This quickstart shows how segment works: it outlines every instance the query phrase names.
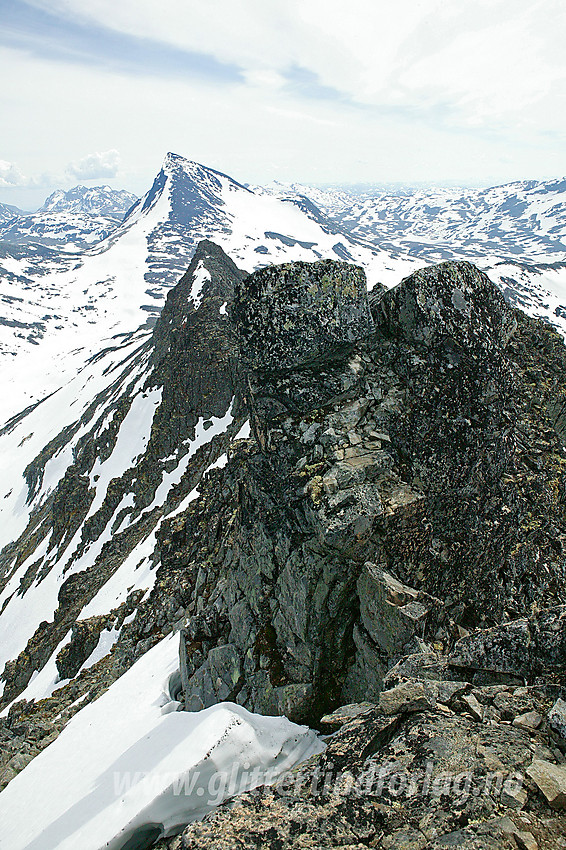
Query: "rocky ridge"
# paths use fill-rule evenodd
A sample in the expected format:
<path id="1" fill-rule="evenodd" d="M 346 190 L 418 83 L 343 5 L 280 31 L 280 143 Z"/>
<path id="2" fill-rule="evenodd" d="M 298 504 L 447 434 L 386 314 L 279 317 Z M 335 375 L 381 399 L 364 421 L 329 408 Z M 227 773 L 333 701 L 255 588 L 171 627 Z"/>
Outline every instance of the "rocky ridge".
<path id="1" fill-rule="evenodd" d="M 283 711 L 296 719 L 312 721 L 336 702 L 377 696 L 387 669 L 419 639 L 450 643 L 463 630 L 489 627 L 545 606 L 565 603 L 562 495 L 564 449 L 552 422 L 561 391 L 562 344 L 550 331 L 513 312 L 490 281 L 470 265 L 449 263 L 418 272 L 374 302 L 372 323 L 365 321 L 363 338 L 351 342 L 345 321 L 343 341 L 317 336 L 314 350 L 300 329 L 305 316 L 296 319 L 301 343 L 294 346 L 291 310 L 296 293 L 273 286 L 271 277 L 279 271 L 257 272 L 236 291 L 234 318 L 245 317 L 250 293 L 254 293 L 254 320 L 239 325 L 241 358 L 246 364 L 246 400 L 255 438 L 235 449 L 220 488 L 205 493 L 189 515 L 164 526 L 161 539 L 163 570 L 195 575 L 195 602 L 211 612 L 186 623 L 187 703 L 192 709 L 228 697 L 260 712 Z M 533 337 L 559 359 L 539 371 L 532 367 Z M 534 460 L 525 449 L 525 434 L 545 448 Z M 289 345 L 270 344 L 280 323 Z M 414 591 L 392 590 L 395 581 L 406 582 Z M 292 272 L 298 281 L 306 269 L 295 263 Z M 289 292 L 289 305 L 281 304 L 281 291 Z M 261 337 L 267 342 L 263 353 L 255 341 Z M 216 528 L 210 549 L 210 527 Z M 292 270 L 284 265 L 281 278 Z"/>
<path id="2" fill-rule="evenodd" d="M 19 539 L 5 547 L 0 556 L 3 589 L 14 585 L 12 593 L 4 593 L 2 614 L 6 616 L 28 592 L 33 595 L 45 580 L 51 580 L 61 569 L 62 579 L 52 620 L 42 621 L 22 652 L 7 663 L 2 675 L 4 683 L 3 706 L 11 702 L 28 684 L 34 671 L 42 669 L 71 628 L 62 653 L 87 661 L 91 646 L 108 627 L 109 607 L 84 628 L 80 614 L 135 551 L 144 564 L 153 561 L 154 533 L 163 516 L 179 509 L 198 484 L 203 474 L 211 472 L 244 420 L 238 412 L 238 379 L 234 369 L 232 335 L 224 312 L 235 283 L 243 274 L 223 255 L 218 263 L 219 248 L 206 242 L 200 246 L 186 274 L 171 295 L 150 343 L 142 343 L 121 363 L 108 387 L 95 396 L 78 421 L 60 431 L 25 470 L 29 521 Z M 136 435 L 128 421 L 135 414 L 134 427 L 148 431 L 130 460 L 125 445 Z M 47 486 L 50 468 L 61 456 L 68 459 L 55 486 Z M 198 268 L 204 302 L 197 311 L 191 298 Z M 136 589 L 133 599 L 137 605 L 141 594 Z M 19 425 L 16 421 L 7 425 L 7 432 Z M 173 611 L 183 610 L 177 600 Z M 134 572 L 131 587 L 138 586 Z M 67 662 L 58 662 L 61 673 Z"/>
<path id="3" fill-rule="evenodd" d="M 425 741 L 446 740 L 438 752 L 447 771 L 472 770 L 472 741 L 497 750 L 496 757 L 508 770 L 564 770 L 560 735 L 543 719 L 562 692 L 565 668 L 565 463 L 562 389 L 566 350 L 556 332 L 510 308 L 488 278 L 468 263 L 446 263 L 413 274 L 392 291 L 366 296 L 361 269 L 334 262 L 287 264 L 245 276 L 214 246 L 205 242 L 185 278 L 171 293 L 152 340 L 152 379 L 164 390 L 146 459 L 171 453 L 196 422 L 185 414 L 199 400 L 201 417 L 220 416 L 230 404 L 236 423 L 196 472 L 191 467 L 171 505 L 184 511 L 162 521 L 157 532 L 157 579 L 150 594 L 99 623 L 66 621 L 57 634 L 72 626 L 71 642 L 56 658 L 61 671 L 72 675 L 92 645 L 92 631 L 131 617 L 109 655 L 41 703 L 15 703 L 3 725 L 7 778 L 18 768 L 13 754 L 24 736 L 35 741 L 30 757 L 49 740 L 78 699 L 90 699 L 171 628 L 183 628 L 181 668 L 186 709 L 193 710 L 225 700 L 332 729 L 322 717 L 345 703 L 372 702 L 354 721 L 347 718 L 317 768 L 341 754 L 345 768 L 365 770 L 367 759 L 399 753 L 404 766 L 422 769 Z M 282 827 L 267 835 L 253 820 L 292 817 L 299 846 L 431 846 L 443 829 L 454 845 L 479 848 L 527 841 L 525 823 L 491 825 L 500 803 L 486 802 L 446 815 L 447 799 L 441 800 L 427 826 L 421 800 L 406 817 L 413 833 L 403 838 L 404 809 L 364 796 L 359 805 L 347 799 L 285 800 L 264 791 L 239 803 L 236 812 L 221 809 L 212 825 L 192 826 L 176 846 L 234 846 L 231 830 L 240 822 L 242 846 L 294 846 Z M 541 843 L 559 835 L 562 822 L 545 810 L 535 788 L 516 809 L 535 821 Z M 25 653 L 55 644 L 45 624 Z M 15 669 L 32 672 L 35 661 L 22 657 L 7 679 L 14 689 Z M 542 718 L 533 727 L 505 726 L 530 713 Z M 227 463 L 199 478 L 222 451 Z M 128 490 L 117 484 L 109 516 Z M 138 479 L 157 482 L 155 463 Z M 73 593 L 85 586 L 80 574 L 68 586 Z M 198 481 L 199 498 L 182 502 Z M 72 519 L 66 507 L 60 522 L 61 531 Z M 218 844 L 218 829 L 226 830 L 226 845 Z M 480 839 L 476 824 L 490 821 Z M 80 480 L 80 468 L 64 478 Z"/>

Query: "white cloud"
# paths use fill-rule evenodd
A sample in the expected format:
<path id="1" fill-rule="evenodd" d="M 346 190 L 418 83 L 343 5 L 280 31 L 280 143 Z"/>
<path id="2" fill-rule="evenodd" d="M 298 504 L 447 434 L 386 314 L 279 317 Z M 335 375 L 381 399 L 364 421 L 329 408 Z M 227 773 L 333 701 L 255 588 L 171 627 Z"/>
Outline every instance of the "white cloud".
<path id="1" fill-rule="evenodd" d="M 66 174 L 73 179 L 86 180 L 104 178 L 111 178 L 116 176 L 118 172 L 120 164 L 120 156 L 117 150 L 113 149 L 102 152 L 97 152 L 89 154 L 77 161 L 71 162 L 66 168 Z"/>
<path id="2" fill-rule="evenodd" d="M 0 61 L 11 70 L 11 86 L 0 91 L 0 115 L 13 132 L 3 134 L 2 157 L 17 164 L 24 174 L 51 173 L 54 187 L 100 176 L 111 181 L 117 163 L 99 160 L 111 150 L 120 150 L 119 185 L 141 194 L 149 187 L 167 150 L 172 150 L 229 174 L 242 182 L 261 183 L 273 179 L 320 183 L 390 181 L 484 184 L 565 174 L 566 88 L 562 82 L 566 63 L 563 0 L 397 0 L 351 0 L 345 5 L 332 0 L 211 0 L 211 4 L 147 0 L 33 0 L 75 19 L 80 13 L 104 25 L 209 54 L 225 62 L 237 62 L 246 81 L 222 86 L 181 73 L 167 77 L 121 72 L 109 64 L 103 68 L 78 61 L 70 74 L 68 62 L 17 48 L 0 48 Z M 43 202 L 46 193 L 32 187 L 1 189 L 11 202 L 27 208 Z M 340 91 L 344 97 L 325 96 L 324 86 Z M 87 151 L 107 152 L 91 157 L 80 157 Z M 37 127 L 41 127 L 41 146 L 37 145 Z"/>
<path id="3" fill-rule="evenodd" d="M 25 177 L 17 166 L 10 162 L 4 160 L 0 160 L 0 187 L 5 188 L 21 187 L 28 186 L 30 182 L 29 178 Z"/>
<path id="4" fill-rule="evenodd" d="M 35 4 L 78 20 L 90 21 L 136 37 L 155 39 L 176 47 L 210 54 L 219 60 L 239 64 L 250 87 L 274 91 L 288 68 L 302 66 L 316 76 L 322 86 L 332 87 L 352 102 L 371 107 L 406 109 L 463 127 L 490 125 L 494 117 L 511 125 L 518 119 L 530 121 L 521 111 L 533 108 L 532 123 L 539 123 L 542 112 L 553 128 L 564 129 L 565 119 L 550 108 L 550 99 L 566 77 L 566 57 L 562 46 L 566 37 L 566 6 L 562 0 L 460 0 L 454 4 L 441 0 L 350 0 L 346 6 L 342 0 L 212 0 L 209 4 L 188 3 L 184 0 L 122 0 L 118 4 L 113 0 L 31 0 Z"/>

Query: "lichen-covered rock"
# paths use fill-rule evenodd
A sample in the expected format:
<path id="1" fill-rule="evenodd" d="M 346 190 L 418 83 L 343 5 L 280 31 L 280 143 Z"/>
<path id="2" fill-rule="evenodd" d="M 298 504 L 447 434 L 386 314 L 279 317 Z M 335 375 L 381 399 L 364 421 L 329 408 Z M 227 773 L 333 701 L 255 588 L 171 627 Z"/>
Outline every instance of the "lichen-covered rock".
<path id="1" fill-rule="evenodd" d="M 198 482 L 199 499 L 160 527 L 154 562 L 160 562 L 154 586 L 104 664 L 60 690 L 46 706 L 15 706 L 0 732 L 6 731 L 6 768 L 29 731 L 54 728 L 80 695 L 93 696 L 171 628 L 183 626 L 183 679 L 187 707 L 194 708 L 227 698 L 260 712 L 280 713 L 316 724 L 322 715 L 353 699 L 378 706 L 349 720 L 326 752 L 338 765 L 354 772 L 379 756 L 421 776 L 430 756 L 441 773 L 524 771 L 535 756 L 558 765 L 562 756 L 544 721 L 535 728 L 511 724 L 531 712 L 544 718 L 558 690 L 544 694 L 545 683 L 560 683 L 566 582 L 566 459 L 556 407 L 566 371 L 566 349 L 554 331 L 506 308 L 493 284 L 469 264 L 449 263 L 413 276 L 372 304 L 374 324 L 369 321 L 358 270 L 343 273 L 343 264 L 297 264 L 301 276 L 294 290 L 290 266 L 260 273 L 257 280 L 286 281 L 291 290 L 258 284 L 253 299 L 241 274 L 225 266 L 226 278 L 196 309 L 191 282 L 200 261 L 209 272 L 220 255 L 205 247 L 154 335 L 154 378 L 162 382 L 163 400 L 155 419 L 148 451 L 135 470 L 111 484 L 105 504 L 87 523 L 84 546 L 104 527 L 130 486 L 139 512 L 138 539 L 155 527 L 161 509 L 143 515 L 164 472 L 177 464 L 198 418 L 231 408 L 237 417 L 230 431 L 194 460 L 168 505 L 175 508 Z M 189 846 L 298 846 L 313 833 L 314 846 L 420 846 L 501 847 L 502 833 L 494 822 L 527 807 L 537 833 L 551 846 L 559 827 L 542 823 L 554 817 L 533 789 L 508 785 L 499 796 L 470 795 L 463 804 L 441 792 L 435 803 L 411 794 L 399 804 L 395 783 L 387 794 L 335 800 L 311 795 L 273 807 L 267 791 L 242 802 L 242 819 L 212 821 L 176 840 Z M 84 604 L 124 559 L 131 542 L 116 516 L 114 539 L 107 543 L 93 567 L 64 582 L 54 623 L 44 623 L 12 670 L 4 697 L 14 697 L 38 664 L 62 640 Z M 536 667 L 503 674 L 507 681 L 482 688 L 483 667 L 449 666 L 452 643 L 515 622 L 514 658 L 536 646 Z M 97 441 L 79 440 L 69 493 L 81 493 L 80 510 L 89 510 L 84 477 L 97 453 L 110 457 L 117 432 L 112 424 Z M 20 542 L 19 564 L 27 557 L 55 499 L 50 499 Z M 223 451 L 228 462 L 201 480 L 202 472 Z M 250 437 L 230 443 L 245 418 L 250 420 Z M 60 499 L 60 530 L 65 524 L 71 498 Z M 312 310 L 318 302 L 329 321 L 329 334 Z M 538 691 L 512 687 L 533 674 Z M 128 411 L 128 399 L 114 408 L 118 425 Z M 238 292 L 239 306 L 230 310 L 230 279 Z M 324 295 L 322 268 L 336 272 Z M 39 482 L 47 454 L 29 473 Z M 41 568 L 33 563 L 25 581 L 34 581 Z"/>
<path id="2" fill-rule="evenodd" d="M 566 673 L 566 606 L 557 606 L 517 620 L 487 629 L 478 630 L 462 638 L 456 642 L 450 662 L 455 667 L 511 674 L 532 679 L 544 673 L 562 679 Z"/>
<path id="3" fill-rule="evenodd" d="M 376 310 L 382 314 L 384 326 L 393 334 L 402 334 L 412 341 L 424 343 L 428 347 L 454 343 L 460 348 L 468 348 L 470 356 L 475 356 L 505 347 L 517 325 L 513 312 L 507 305 L 503 297 L 486 275 L 468 262 L 448 262 L 418 270 L 380 298 Z"/>
<path id="4" fill-rule="evenodd" d="M 361 268 L 332 260 L 322 260 L 315 263 L 296 262 L 270 267 L 255 272 L 236 287 L 233 315 L 240 335 L 242 359 L 249 367 L 273 370 L 286 369 L 299 366 L 315 359 L 336 347 L 362 338 L 368 334 L 373 324 L 368 304 L 365 274 Z"/>

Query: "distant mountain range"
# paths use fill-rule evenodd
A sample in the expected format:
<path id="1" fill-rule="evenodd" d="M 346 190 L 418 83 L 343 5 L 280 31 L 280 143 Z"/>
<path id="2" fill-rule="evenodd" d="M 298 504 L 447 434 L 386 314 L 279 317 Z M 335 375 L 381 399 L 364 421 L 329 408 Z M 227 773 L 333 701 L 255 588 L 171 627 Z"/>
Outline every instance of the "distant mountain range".
<path id="1" fill-rule="evenodd" d="M 12 215 L 0 208 L 0 243 L 14 246 L 18 245 L 41 246 L 73 253 L 86 249 L 109 235 L 123 218 L 127 211 L 138 198 L 125 190 L 114 190 L 108 186 L 90 187 L 78 186 L 67 191 L 57 190 L 50 195 L 40 209 L 33 213 L 25 213 L 12 207 Z"/>
<path id="2" fill-rule="evenodd" d="M 22 216 L 26 214 L 17 207 L 11 205 L 0 203 L 0 225 L 6 222 L 11 220 L 17 216 Z"/>
<path id="3" fill-rule="evenodd" d="M 66 213 L 71 212 L 87 213 L 93 215 L 104 215 L 119 221 L 123 218 L 128 209 L 137 201 L 137 196 L 124 190 L 116 190 L 106 185 L 105 186 L 91 187 L 77 186 L 67 191 L 57 190 L 50 195 L 38 212 L 51 212 Z"/>
<path id="4" fill-rule="evenodd" d="M 340 230 L 305 197 L 281 199 L 251 191 L 229 177 L 170 152 L 148 192 L 131 207 L 121 223 L 112 225 L 111 233 L 98 241 L 99 215 L 107 195 L 88 198 L 74 190 L 61 197 L 56 192 L 46 204 L 47 210 L 15 221 L 0 231 L 0 357 L 19 357 L 17 371 L 4 369 L 4 400 L 0 408 L 0 420 L 60 386 L 62 375 L 72 376 L 84 361 L 121 335 L 154 325 L 168 291 L 186 271 L 199 240 L 206 238 L 219 243 L 242 268 L 251 271 L 261 266 L 297 259 L 312 260 L 327 257 L 364 265 L 370 286 L 381 280 L 390 286 L 423 262 L 382 250 Z M 66 240 L 77 221 L 81 240 L 93 239 L 92 248 L 71 251 Z M 59 249 L 25 236 L 41 230 L 45 221 L 51 243 L 59 242 Z M 52 209 L 78 202 L 97 212 L 56 212 Z M 104 228 L 109 226 L 108 218 L 102 218 Z M 119 192 L 124 207 L 127 199 Z"/>
<path id="5" fill-rule="evenodd" d="M 85 360 L 121 334 L 144 333 L 155 323 L 167 292 L 185 272 L 200 239 L 213 239 L 248 272 L 268 264 L 297 259 L 310 260 L 326 257 L 357 263 L 365 268 L 370 290 L 378 281 L 390 287 L 416 268 L 445 259 L 469 259 L 490 275 L 510 302 L 566 331 L 566 180 L 521 182 L 488 189 L 406 189 L 362 195 L 344 189 L 326 190 L 299 184 L 246 187 L 226 175 L 170 152 L 148 192 L 141 198 L 106 186 L 55 191 L 37 212 L 27 215 L 5 206 L 0 208 L 0 245 L 0 358 L 18 356 L 18 370 L 4 370 L 1 420 L 58 387 L 63 376 L 71 377 Z"/>
<path id="6" fill-rule="evenodd" d="M 542 182 L 536 181 L 517 182 L 486 189 L 401 189 L 394 192 L 381 191 L 356 195 L 340 189 L 324 190 L 300 184 L 275 184 L 265 189 L 279 197 L 307 196 L 340 228 L 389 250 L 401 250 L 431 262 L 457 258 L 492 260 L 510 259 L 526 262 L 564 262 L 566 258 L 566 179 Z"/>

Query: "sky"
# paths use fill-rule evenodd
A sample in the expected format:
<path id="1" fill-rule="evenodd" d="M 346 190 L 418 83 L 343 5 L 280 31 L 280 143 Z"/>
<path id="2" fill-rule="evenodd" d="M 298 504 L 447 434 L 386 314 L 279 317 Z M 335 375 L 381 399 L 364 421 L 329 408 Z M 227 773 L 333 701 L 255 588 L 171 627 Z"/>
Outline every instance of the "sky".
<path id="1" fill-rule="evenodd" d="M 559 0 L 248 0 L 0 0 L 0 202 L 34 210 L 54 188 L 105 184 L 142 194 L 148 189 L 168 150 L 222 171 L 245 183 L 298 182 L 321 184 L 390 183 L 486 186 L 522 179 L 544 179 L 566 175 L 566 2 Z"/>

